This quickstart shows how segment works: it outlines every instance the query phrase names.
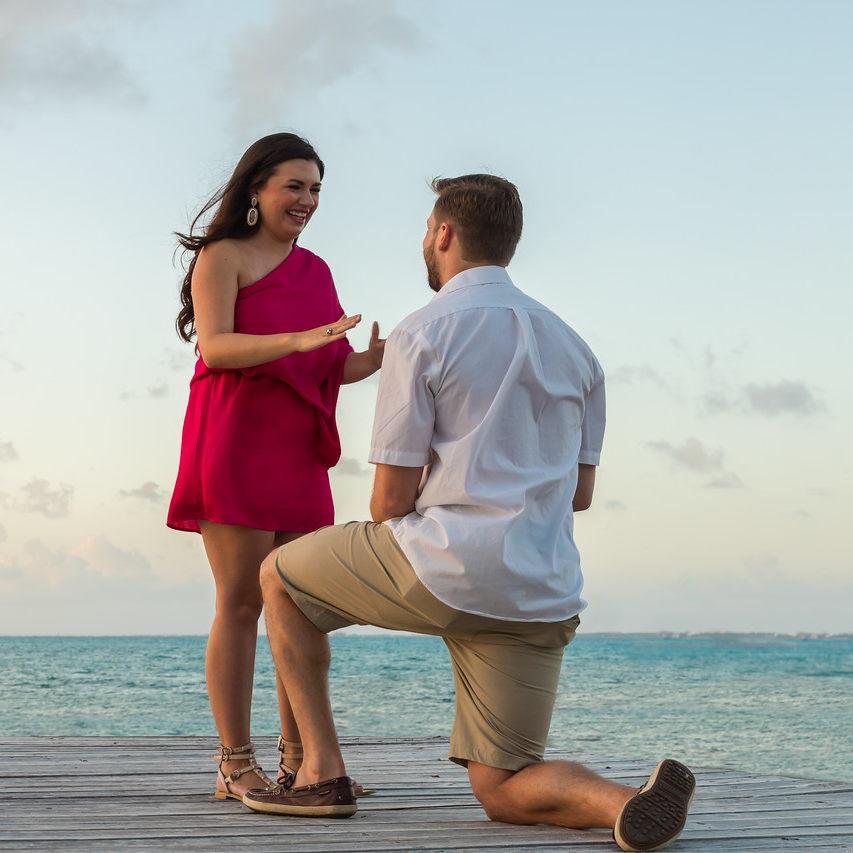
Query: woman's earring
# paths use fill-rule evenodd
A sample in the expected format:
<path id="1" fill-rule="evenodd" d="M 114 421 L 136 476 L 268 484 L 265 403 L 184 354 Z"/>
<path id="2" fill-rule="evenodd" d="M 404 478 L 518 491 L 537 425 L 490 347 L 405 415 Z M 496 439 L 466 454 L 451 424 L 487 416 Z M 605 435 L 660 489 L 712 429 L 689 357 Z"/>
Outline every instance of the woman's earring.
<path id="1" fill-rule="evenodd" d="M 255 226 L 258 221 L 259 215 L 257 207 L 258 203 L 258 198 L 254 195 L 251 199 L 251 206 L 247 213 L 246 221 L 249 226 Z"/>

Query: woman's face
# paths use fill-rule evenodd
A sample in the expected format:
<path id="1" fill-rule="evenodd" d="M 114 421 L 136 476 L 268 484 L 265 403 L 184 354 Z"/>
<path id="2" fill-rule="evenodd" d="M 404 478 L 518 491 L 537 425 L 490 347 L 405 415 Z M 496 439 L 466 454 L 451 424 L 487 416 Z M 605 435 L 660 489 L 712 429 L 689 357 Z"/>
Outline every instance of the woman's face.
<path id="1" fill-rule="evenodd" d="M 271 232 L 278 240 L 291 241 L 299 236 L 312 216 L 318 205 L 321 180 L 318 165 L 312 160 L 294 159 L 279 164 L 275 171 L 257 192 L 260 224 Z"/>

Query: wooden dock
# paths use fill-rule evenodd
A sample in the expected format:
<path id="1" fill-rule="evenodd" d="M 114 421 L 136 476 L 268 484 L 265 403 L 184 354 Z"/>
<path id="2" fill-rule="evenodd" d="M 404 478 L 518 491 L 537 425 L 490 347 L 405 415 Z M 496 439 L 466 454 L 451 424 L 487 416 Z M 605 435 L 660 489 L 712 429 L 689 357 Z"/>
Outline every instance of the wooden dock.
<path id="1" fill-rule="evenodd" d="M 124 737 L 0 738 L 5 793 L 0 798 L 0 851 L 164 851 L 330 853 L 334 851 L 539 851 L 570 850 L 574 852 L 615 850 L 608 833 L 575 831 L 543 826 L 522 827 L 489 822 L 469 791 L 465 771 L 446 760 L 446 739 L 344 739 L 344 750 L 351 774 L 379 790 L 376 795 L 359 801 L 359 814 L 348 820 L 285 818 L 254 814 L 237 801 L 216 802 L 212 796 L 215 765 L 208 757 L 215 750 L 212 738 Z M 853 784 L 751 774 L 728 769 L 695 768 L 698 784 L 697 796 L 686 832 L 672 849 L 680 853 L 738 851 L 853 851 Z M 631 784 L 641 784 L 650 766 L 634 760 L 576 756 L 606 776 Z M 259 758 L 269 771 L 275 767 L 273 738 L 259 740 Z"/>

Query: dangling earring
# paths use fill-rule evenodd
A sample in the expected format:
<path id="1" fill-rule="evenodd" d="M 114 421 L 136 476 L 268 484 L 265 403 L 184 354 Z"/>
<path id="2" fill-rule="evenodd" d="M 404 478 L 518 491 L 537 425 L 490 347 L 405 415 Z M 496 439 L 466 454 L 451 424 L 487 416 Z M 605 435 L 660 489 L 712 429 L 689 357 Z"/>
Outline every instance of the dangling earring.
<path id="1" fill-rule="evenodd" d="M 256 225 L 259 217 L 259 213 L 257 208 L 258 200 L 256 196 L 251 197 L 251 206 L 248 211 L 246 219 L 247 223 L 250 227 Z"/>

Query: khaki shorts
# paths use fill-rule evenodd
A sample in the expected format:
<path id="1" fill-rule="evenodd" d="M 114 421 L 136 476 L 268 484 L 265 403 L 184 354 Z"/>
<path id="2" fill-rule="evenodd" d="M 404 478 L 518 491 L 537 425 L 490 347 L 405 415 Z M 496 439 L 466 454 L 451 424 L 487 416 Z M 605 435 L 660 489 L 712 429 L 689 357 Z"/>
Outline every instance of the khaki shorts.
<path id="1" fill-rule="evenodd" d="M 456 713 L 450 746 L 450 759 L 466 767 L 469 760 L 493 767 L 516 771 L 542 760 L 556 694 L 564 647 L 572 640 L 579 622 L 578 616 L 556 623 L 511 622 L 458 611 L 436 599 L 419 580 L 388 526 L 372 522 L 352 522 L 321 529 L 285 545 L 277 553 L 276 566 L 290 597 L 318 629 L 327 632 L 357 623 L 442 637 L 449 650 L 455 678 Z"/>

